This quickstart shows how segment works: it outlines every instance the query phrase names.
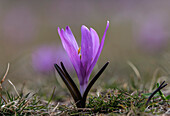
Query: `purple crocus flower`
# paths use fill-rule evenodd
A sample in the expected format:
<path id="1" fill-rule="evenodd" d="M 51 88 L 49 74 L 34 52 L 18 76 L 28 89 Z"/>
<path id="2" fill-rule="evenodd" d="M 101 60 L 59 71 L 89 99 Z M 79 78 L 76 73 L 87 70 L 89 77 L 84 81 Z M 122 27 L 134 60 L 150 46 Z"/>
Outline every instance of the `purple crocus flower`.
<path id="1" fill-rule="evenodd" d="M 107 30 L 109 26 L 109 21 L 107 21 L 107 24 L 101 43 L 98 41 L 100 41 L 97 33 L 94 29 L 90 28 L 90 31 L 86 26 L 82 25 L 81 30 L 81 34 L 82 38 L 81 43 L 81 47 L 79 48 L 75 38 L 69 26 L 67 26 L 65 30 L 63 29 L 58 28 L 58 32 L 62 42 L 63 46 L 67 53 L 74 67 L 78 77 L 80 85 L 80 91 L 82 96 L 87 86 L 90 75 L 98 59 L 103 47 L 106 34 Z"/>

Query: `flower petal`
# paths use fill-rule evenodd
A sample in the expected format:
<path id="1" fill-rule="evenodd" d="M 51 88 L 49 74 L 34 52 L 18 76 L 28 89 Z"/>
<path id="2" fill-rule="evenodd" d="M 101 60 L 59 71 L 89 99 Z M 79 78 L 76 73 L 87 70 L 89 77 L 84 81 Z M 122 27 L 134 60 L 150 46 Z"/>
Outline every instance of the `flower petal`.
<path id="1" fill-rule="evenodd" d="M 65 33 L 67 37 L 70 41 L 71 43 L 72 41 L 72 43 L 76 50 L 77 49 L 79 48 L 75 38 L 69 26 L 66 26 L 66 28 Z"/>
<path id="2" fill-rule="evenodd" d="M 88 78 L 86 79 L 89 80 L 90 75 L 95 65 L 96 64 L 101 52 L 103 47 L 106 34 L 107 30 L 109 26 L 109 21 L 107 21 L 107 23 L 105 31 L 102 39 L 98 50 L 96 55 L 90 67 L 89 66 L 89 70 L 87 72 L 88 77 L 87 75 Z"/>
<path id="3" fill-rule="evenodd" d="M 99 46 L 100 42 L 99 44 L 99 38 L 97 32 L 92 28 L 90 28 L 91 38 L 92 36 L 93 48 L 93 57 L 92 55 L 94 61 L 94 59 L 97 53 Z"/>
<path id="4" fill-rule="evenodd" d="M 93 44 L 91 34 L 89 30 L 86 26 L 83 25 L 81 28 L 82 39 L 81 42 L 81 61 L 84 67 L 85 71 L 88 69 L 92 61 L 93 48 Z"/>
<path id="5" fill-rule="evenodd" d="M 75 48 L 73 43 L 69 41 L 69 40 L 66 35 L 66 34 L 62 28 L 61 31 L 59 27 L 58 30 L 58 32 L 62 42 L 63 46 L 67 53 L 75 69 L 78 76 L 79 77 L 83 76 L 81 74 L 80 56 L 78 54 L 78 49 Z"/>

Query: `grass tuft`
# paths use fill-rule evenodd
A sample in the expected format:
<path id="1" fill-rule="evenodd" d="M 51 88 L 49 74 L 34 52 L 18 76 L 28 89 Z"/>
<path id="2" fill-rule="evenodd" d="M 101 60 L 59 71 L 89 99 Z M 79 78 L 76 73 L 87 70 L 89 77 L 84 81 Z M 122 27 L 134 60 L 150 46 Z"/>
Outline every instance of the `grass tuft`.
<path id="1" fill-rule="evenodd" d="M 168 89 L 162 90 L 168 84 L 159 84 L 155 76 L 153 76 L 154 78 L 149 89 L 144 86 L 144 82 L 141 82 L 142 78 L 139 74 L 139 72 L 135 66 L 131 64 L 131 66 L 139 78 L 133 77 L 129 82 L 130 84 L 126 83 L 122 84 L 117 83 L 113 86 L 109 86 L 113 89 L 109 89 L 107 85 L 104 89 L 99 92 L 91 92 L 91 95 L 89 95 L 86 104 L 86 108 L 77 108 L 75 103 L 70 104 L 70 99 L 65 99 L 65 101 L 60 101 L 64 96 L 55 95 L 56 87 L 51 91 L 51 95 L 47 100 L 43 100 L 42 97 L 38 95 L 38 93 L 29 92 L 26 94 L 24 94 L 24 90 L 22 87 L 21 92 L 18 92 L 14 84 L 9 80 L 8 81 L 12 86 L 16 94 L 11 94 L 11 92 L 3 89 L 1 85 L 4 81 L 7 73 L 9 69 L 9 65 L 4 77 L 2 79 L 0 86 L 0 115 L 4 116 L 9 115 L 19 116 L 34 115 L 48 115 L 52 116 L 59 115 L 64 115 L 62 116 L 69 115 L 73 116 L 76 115 L 81 116 L 88 115 L 86 116 L 97 115 L 129 115 L 127 116 L 134 115 L 156 115 L 165 114 L 170 115 L 170 97 Z M 59 102 L 55 102 L 57 98 Z M 122 85 L 127 85 L 123 88 Z M 149 103 L 147 101 L 149 97 Z M 154 74 L 157 75 L 157 72 Z"/>

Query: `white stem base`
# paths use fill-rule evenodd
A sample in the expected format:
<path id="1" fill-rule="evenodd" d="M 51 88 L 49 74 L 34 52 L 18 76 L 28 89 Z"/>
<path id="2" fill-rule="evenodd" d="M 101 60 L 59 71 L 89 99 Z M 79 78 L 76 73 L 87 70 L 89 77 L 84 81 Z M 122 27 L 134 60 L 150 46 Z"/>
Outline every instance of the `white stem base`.
<path id="1" fill-rule="evenodd" d="M 87 84 L 82 84 L 84 85 L 80 85 L 80 91 L 82 97 L 87 87 Z"/>

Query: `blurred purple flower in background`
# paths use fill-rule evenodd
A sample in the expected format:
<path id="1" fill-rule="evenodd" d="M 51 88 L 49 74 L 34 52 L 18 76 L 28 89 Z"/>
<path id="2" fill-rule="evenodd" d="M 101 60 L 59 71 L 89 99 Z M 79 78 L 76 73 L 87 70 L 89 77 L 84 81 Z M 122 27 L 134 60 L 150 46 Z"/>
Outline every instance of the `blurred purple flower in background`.
<path id="1" fill-rule="evenodd" d="M 85 26 L 83 25 L 81 28 L 81 37 L 82 35 L 81 44 L 81 48 L 79 48 L 75 38 L 69 26 L 66 27 L 65 32 L 63 28 L 60 31 L 60 28 L 58 28 L 58 32 L 62 42 L 63 46 L 67 53 L 75 69 L 79 80 L 80 86 L 80 91 L 82 96 L 87 87 L 90 75 L 99 57 L 103 47 L 106 34 L 107 30 L 109 26 L 109 21 L 107 21 L 107 25 L 101 42 L 101 44 L 97 33 L 94 29 L 90 28 L 90 30 Z"/>
<path id="2" fill-rule="evenodd" d="M 40 73 L 49 73 L 53 71 L 54 67 L 54 63 L 60 63 L 62 61 L 66 66 L 68 70 L 72 70 L 73 66 L 72 68 L 71 62 L 70 62 L 68 57 L 63 48 L 59 46 L 60 47 L 56 47 L 56 45 L 43 45 L 39 47 L 32 53 L 32 63 L 34 70 L 39 72 Z"/>
<path id="3" fill-rule="evenodd" d="M 24 5 L 18 5 L 20 6 L 16 6 L 8 10 L 8 11 L 4 17 L 3 22 L 2 29 L 3 27 L 3 32 L 5 40 L 9 41 L 13 43 L 25 43 L 33 39 L 35 36 L 36 35 L 37 21 L 33 13 L 30 8 Z"/>
<path id="4" fill-rule="evenodd" d="M 160 52 L 166 47 L 168 39 L 169 36 L 168 31 L 166 27 L 167 27 L 167 21 L 162 18 L 164 17 L 160 16 L 152 16 L 152 15 L 148 17 L 145 19 L 139 21 L 141 22 L 138 22 L 139 27 L 135 28 L 135 39 L 136 39 L 138 44 L 141 49 L 147 52 L 152 53 L 156 53 Z"/>

